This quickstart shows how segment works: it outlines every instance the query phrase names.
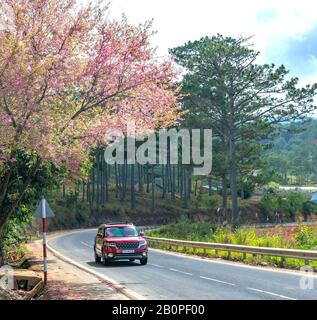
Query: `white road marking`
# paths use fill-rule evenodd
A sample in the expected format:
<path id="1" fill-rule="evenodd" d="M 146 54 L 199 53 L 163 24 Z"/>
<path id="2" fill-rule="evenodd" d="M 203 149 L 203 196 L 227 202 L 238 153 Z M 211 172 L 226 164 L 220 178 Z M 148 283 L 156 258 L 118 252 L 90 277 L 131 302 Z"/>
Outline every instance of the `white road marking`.
<path id="1" fill-rule="evenodd" d="M 216 282 L 226 284 L 231 286 L 235 286 L 235 284 L 227 282 L 212 278 L 201 276 L 200 277 L 200 278 Z"/>
<path id="2" fill-rule="evenodd" d="M 242 268 L 258 270 L 265 272 L 270 272 L 288 274 L 290 275 L 302 277 L 302 272 L 297 270 L 290 270 L 280 269 L 264 266 L 258 267 L 260 266 L 255 266 L 247 265 L 242 262 L 222 260 L 222 259 L 217 260 L 217 259 L 211 257 L 207 258 L 202 258 L 202 257 L 186 255 L 186 254 L 178 252 L 174 252 L 160 249 L 150 248 L 150 252 L 151 251 L 159 253 L 166 255 L 177 256 L 177 257 L 189 259 L 204 262 L 202 263 L 216 264 L 232 266 L 238 268 Z M 311 275 L 311 277 L 317 278 L 317 275 Z"/>
<path id="3" fill-rule="evenodd" d="M 148 265 L 154 266 L 159 268 L 163 268 L 165 267 L 160 265 L 148 263 Z"/>
<path id="4" fill-rule="evenodd" d="M 252 288 L 246 288 L 249 290 L 258 292 L 266 294 L 273 296 L 279 297 L 284 299 L 293 300 L 297 300 L 297 299 L 282 295 L 266 291 L 258 289 Z"/>
<path id="5" fill-rule="evenodd" d="M 80 243 L 90 248 L 93 248 L 93 246 L 86 243 L 82 241 L 80 241 Z"/>
<path id="6" fill-rule="evenodd" d="M 176 269 L 172 268 L 169 268 L 170 271 L 172 271 L 184 274 L 192 276 L 193 274 L 186 272 Z"/>

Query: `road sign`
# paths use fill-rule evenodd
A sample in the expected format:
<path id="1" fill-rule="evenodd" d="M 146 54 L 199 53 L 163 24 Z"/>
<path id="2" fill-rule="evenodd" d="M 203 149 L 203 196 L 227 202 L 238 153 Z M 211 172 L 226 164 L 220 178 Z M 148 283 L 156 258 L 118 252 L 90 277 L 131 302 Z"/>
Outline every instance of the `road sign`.
<path id="1" fill-rule="evenodd" d="M 45 198 L 42 198 L 38 205 L 36 210 L 34 214 L 34 216 L 42 218 L 42 226 L 43 238 L 43 242 L 44 270 L 44 283 L 46 286 L 47 282 L 47 249 L 46 224 L 46 219 L 49 217 L 54 217 L 54 214 L 52 210 L 47 202 Z"/>
<path id="2" fill-rule="evenodd" d="M 47 201 L 44 198 L 45 202 L 45 210 L 46 218 L 53 217 L 55 216 Z M 38 217 L 43 218 L 42 205 L 42 199 L 38 204 L 36 211 L 35 210 L 34 216 Z"/>

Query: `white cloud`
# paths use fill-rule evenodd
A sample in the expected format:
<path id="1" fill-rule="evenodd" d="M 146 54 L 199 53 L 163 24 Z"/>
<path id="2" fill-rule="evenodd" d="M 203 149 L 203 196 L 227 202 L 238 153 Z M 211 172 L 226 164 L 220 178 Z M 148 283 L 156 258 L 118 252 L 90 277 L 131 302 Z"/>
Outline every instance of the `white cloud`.
<path id="1" fill-rule="evenodd" d="M 300 37 L 303 32 L 313 26 L 317 21 L 317 2 L 313 0 L 242 0 L 238 1 L 230 0 L 159 0 L 112 0 L 110 8 L 112 16 L 118 18 L 123 12 L 132 23 L 139 23 L 154 18 L 154 28 L 159 32 L 153 39 L 153 44 L 158 47 L 159 54 L 166 54 L 169 47 L 180 45 L 189 40 L 198 39 L 203 36 L 219 33 L 232 36 L 245 35 L 254 35 L 254 42 L 257 49 L 264 52 L 268 42 L 277 40 L 281 37 Z M 263 22 L 257 20 L 258 14 L 265 12 L 275 13 L 273 17 Z"/>
<path id="2" fill-rule="evenodd" d="M 252 42 L 256 50 L 261 52 L 259 60 L 263 63 L 285 63 L 287 68 L 301 70 L 300 78 L 302 83 L 317 82 L 317 71 L 314 78 L 314 71 L 305 73 L 308 68 L 301 69 L 300 65 L 306 63 L 304 56 L 299 62 L 289 61 L 289 57 L 292 56 L 292 48 L 288 48 L 287 44 L 291 41 L 300 43 L 305 34 L 317 26 L 317 0 L 312 0 L 110 0 L 110 17 L 117 19 L 124 13 L 131 24 L 138 24 L 154 18 L 153 28 L 158 32 L 152 39 L 152 45 L 158 48 L 156 53 L 160 56 L 168 54 L 168 49 L 181 45 L 190 40 L 195 40 L 207 35 L 211 36 L 218 33 L 228 36 L 236 37 L 241 35 L 246 36 L 253 36 Z M 78 0 L 82 2 L 90 3 L 90 0 Z"/>

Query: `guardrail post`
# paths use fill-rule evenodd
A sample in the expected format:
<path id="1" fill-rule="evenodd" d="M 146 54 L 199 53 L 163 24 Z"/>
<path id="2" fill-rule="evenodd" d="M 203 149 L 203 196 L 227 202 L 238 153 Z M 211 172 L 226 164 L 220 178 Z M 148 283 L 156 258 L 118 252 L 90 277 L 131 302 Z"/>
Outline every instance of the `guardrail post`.
<path id="1" fill-rule="evenodd" d="M 285 258 L 283 257 L 281 257 L 281 260 L 280 265 L 283 266 L 284 266 L 285 262 Z"/>
<path id="2" fill-rule="evenodd" d="M 308 266 L 309 266 L 309 260 L 307 259 L 305 259 L 305 265 Z"/>
<path id="3" fill-rule="evenodd" d="M 215 257 L 218 257 L 218 250 L 215 250 Z"/>
<path id="4" fill-rule="evenodd" d="M 227 258 L 230 259 L 231 257 L 231 251 L 228 251 L 228 253 Z"/>
<path id="5" fill-rule="evenodd" d="M 246 253 L 243 253 L 243 260 L 246 260 Z"/>

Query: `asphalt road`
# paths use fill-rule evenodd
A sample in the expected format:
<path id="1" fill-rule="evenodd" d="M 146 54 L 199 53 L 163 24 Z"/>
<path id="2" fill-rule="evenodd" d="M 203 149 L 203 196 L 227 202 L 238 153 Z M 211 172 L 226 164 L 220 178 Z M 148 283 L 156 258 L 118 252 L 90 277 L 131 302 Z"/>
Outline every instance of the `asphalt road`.
<path id="1" fill-rule="evenodd" d="M 93 245 L 95 231 L 85 231 L 77 233 L 70 233 L 54 239 L 49 242 L 50 246 L 64 255 L 84 265 L 108 276 L 127 288 L 136 292 L 146 299 L 173 299 L 182 300 L 191 299 L 234 300 L 238 299 L 249 300 L 276 300 L 317 299 L 317 277 L 313 278 L 314 289 L 300 289 L 300 280 L 303 274 L 268 270 L 223 262 L 206 260 L 181 256 L 150 249 L 149 256 L 149 263 L 145 266 L 141 266 L 138 261 L 134 262 L 116 262 L 107 266 L 94 262 Z"/>

